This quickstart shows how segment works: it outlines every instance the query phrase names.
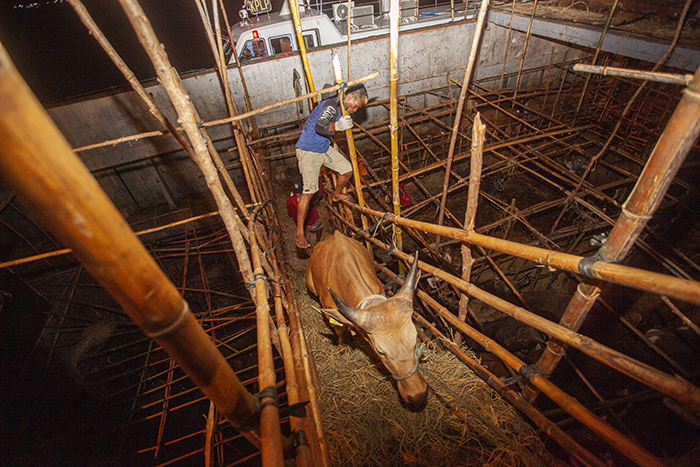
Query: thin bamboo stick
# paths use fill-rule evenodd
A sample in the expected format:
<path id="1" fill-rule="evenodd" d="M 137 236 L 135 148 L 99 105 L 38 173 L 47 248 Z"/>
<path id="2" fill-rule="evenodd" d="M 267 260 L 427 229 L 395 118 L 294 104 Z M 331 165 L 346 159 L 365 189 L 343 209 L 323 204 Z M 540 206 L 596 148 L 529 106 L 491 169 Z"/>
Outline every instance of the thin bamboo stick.
<path id="1" fill-rule="evenodd" d="M 223 16 L 226 29 L 230 44 L 233 50 L 232 54 L 235 60 L 244 93 L 244 99 L 247 111 L 253 110 L 243 72 L 234 43 L 234 41 L 231 35 L 231 27 L 229 22 L 228 15 L 223 0 L 219 0 L 219 5 Z M 252 129 L 253 138 L 257 139 L 261 137 L 257 125 L 256 119 L 252 117 L 247 121 Z"/>
<path id="2" fill-rule="evenodd" d="M 536 10 L 538 4 L 538 0 L 534 0 L 533 6 L 526 34 L 518 72 L 515 86 L 514 89 L 513 101 L 517 96 L 521 79 L 523 67 L 531 33 L 532 26 Z"/>
<path id="3" fill-rule="evenodd" d="M 460 125 L 463 110 L 478 50 L 480 45 L 483 26 L 488 6 L 489 0 L 482 0 L 472 42 L 463 84 L 460 93 L 459 101 L 457 107 L 450 141 L 450 145 L 446 163 L 446 169 L 438 219 L 438 225 L 442 225 L 447 198 L 447 193 L 456 143 L 458 130 Z M 436 237 L 436 249 L 439 249 L 440 237 Z M 399 212 L 394 213 L 399 215 Z"/>
<path id="4" fill-rule="evenodd" d="M 76 256 L 143 330 L 157 341 L 217 406 L 234 427 L 238 428 L 254 444 L 259 446 L 259 436 L 249 427 L 255 411 L 252 397 L 243 386 L 189 311 L 187 304 L 149 255 L 83 164 L 79 160 L 14 67 L 4 48 L 0 46 L 0 100 L 8 105 L 0 115 L 0 174 L 4 181 L 61 241 L 73 249 Z M 192 348 L 200 349 L 197 353 L 190 352 Z"/>
<path id="5" fill-rule="evenodd" d="M 606 35 L 611 23 L 617 7 L 619 0 L 614 0 L 609 12 L 606 22 L 600 36 L 595 52 L 591 61 L 592 65 L 595 65 Z M 586 94 L 590 80 L 590 76 L 587 76 L 584 82 L 583 88 L 582 88 L 579 101 L 577 105 L 571 125 L 573 126 L 575 123 Z"/>

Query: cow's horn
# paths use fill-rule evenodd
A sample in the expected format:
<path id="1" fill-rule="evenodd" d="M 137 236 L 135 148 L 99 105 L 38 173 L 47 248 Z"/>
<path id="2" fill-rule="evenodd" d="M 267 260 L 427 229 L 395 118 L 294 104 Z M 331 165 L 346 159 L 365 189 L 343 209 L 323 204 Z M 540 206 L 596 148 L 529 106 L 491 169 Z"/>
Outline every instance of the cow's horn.
<path id="1" fill-rule="evenodd" d="M 337 296 L 329 286 L 328 290 L 337 307 L 339 312 L 347 319 L 354 324 L 360 325 L 362 320 L 361 311 L 349 305 Z"/>
<path id="2" fill-rule="evenodd" d="M 413 294 L 416 287 L 420 278 L 420 273 L 418 269 L 418 251 L 416 251 L 414 255 L 414 260 L 411 266 L 411 268 L 405 280 L 403 285 L 396 295 L 408 300 L 412 300 Z"/>

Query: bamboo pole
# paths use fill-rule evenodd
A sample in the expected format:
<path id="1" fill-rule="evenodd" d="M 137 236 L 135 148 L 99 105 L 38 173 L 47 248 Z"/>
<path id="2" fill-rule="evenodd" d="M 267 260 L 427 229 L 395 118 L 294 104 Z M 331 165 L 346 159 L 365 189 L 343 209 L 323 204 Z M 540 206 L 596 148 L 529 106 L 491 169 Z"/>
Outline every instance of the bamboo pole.
<path id="1" fill-rule="evenodd" d="M 482 0 L 472 42 L 463 84 L 460 93 L 459 100 L 455 114 L 455 119 L 451 135 L 449 151 L 447 156 L 446 169 L 438 219 L 438 225 L 442 225 L 443 221 L 448 189 L 457 137 L 458 130 L 460 126 L 462 114 L 476 57 L 480 44 L 482 31 L 488 6 L 489 0 Z M 436 249 L 439 249 L 440 237 L 436 237 Z M 399 215 L 401 213 L 397 212 L 395 214 Z"/>
<path id="2" fill-rule="evenodd" d="M 218 9 L 215 4 L 216 0 L 212 0 L 214 18 L 218 33 L 215 39 L 211 23 L 207 13 L 205 0 L 194 0 L 199 12 L 207 39 L 214 58 L 220 84 L 223 92 L 229 115 L 234 116 L 238 114 L 237 110 L 231 96 L 224 60 L 220 29 L 218 25 Z M 250 158 L 245 141 L 241 133 L 237 122 L 231 122 L 232 130 L 237 147 L 239 156 L 250 196 L 252 202 L 264 200 L 257 189 L 256 183 L 251 174 L 252 170 Z M 209 148 L 216 165 L 229 187 L 233 186 L 230 176 L 221 161 L 212 144 Z"/>
<path id="3" fill-rule="evenodd" d="M 193 107 L 190 99 L 184 90 L 181 80 L 170 64 L 164 49 L 158 40 L 145 14 L 136 0 L 119 0 L 148 55 L 153 63 L 162 85 L 168 93 L 179 116 L 180 121 L 195 150 L 198 163 L 205 177 L 219 209 L 220 213 L 229 233 L 237 258 L 241 274 L 246 282 L 252 282 L 252 272 L 249 258 L 243 240 L 240 227 L 241 221 L 232 209 L 231 203 L 225 194 L 210 155 L 217 154 L 209 137 L 206 144 L 199 127 L 196 111 Z"/>
<path id="4" fill-rule="evenodd" d="M 270 311 L 268 301 L 268 285 L 264 275 L 260 259 L 260 252 L 254 227 L 257 211 L 254 211 L 249 220 L 249 236 L 252 260 L 254 268 L 256 303 L 258 350 L 258 385 L 260 389 L 260 404 L 262 408 L 260 412 L 260 424 L 262 448 L 262 465 L 266 467 L 271 466 L 279 467 L 284 465 L 283 447 L 279 416 L 276 383 L 276 377 L 273 360 L 269 321 L 270 317 Z M 264 393 L 270 390 L 274 391 L 274 394 Z"/>
<path id="5" fill-rule="evenodd" d="M 389 56 L 390 64 L 390 125 L 389 123 L 391 146 L 392 199 L 395 216 L 400 214 L 401 208 L 399 190 L 399 155 L 398 132 L 398 46 L 400 5 L 399 0 L 391 0 L 389 17 L 390 25 L 390 52 Z M 394 247 L 400 250 L 402 249 L 402 240 L 401 229 L 398 225 L 394 224 Z M 403 273 L 403 265 L 400 265 L 401 273 Z"/>
<path id="6" fill-rule="evenodd" d="M 526 34 L 518 72 L 516 82 L 514 89 L 513 102 L 517 96 L 518 91 L 522 74 L 523 67 L 531 33 L 532 26 L 536 10 L 538 4 L 538 0 L 534 0 L 532 11 L 531 13 L 528 28 Z"/>
<path id="7" fill-rule="evenodd" d="M 576 273 L 579 273 L 579 263 L 585 258 L 578 256 L 544 249 L 475 233 L 470 233 L 463 230 L 407 219 L 387 213 L 387 219 L 403 226 L 413 227 L 430 233 L 437 234 L 480 246 L 525 259 L 554 268 Z M 685 301 L 700 304 L 700 288 L 695 281 L 681 279 L 653 272 L 601 261 L 594 263 L 591 269 L 591 274 L 594 278 L 660 294 L 669 295 Z M 344 202 L 354 209 L 374 216 L 381 217 L 386 214 L 367 208 L 363 208 L 348 202 Z"/>
<path id="8" fill-rule="evenodd" d="M 482 154 L 484 141 L 485 127 L 481 122 L 480 114 L 478 112 L 474 118 L 471 153 L 469 188 L 465 216 L 464 227 L 469 233 L 474 231 L 475 220 L 477 208 L 483 158 Z M 470 281 L 471 271 L 474 260 L 472 256 L 470 245 L 461 244 L 462 262 L 462 279 L 469 284 Z M 459 308 L 458 315 L 460 320 L 466 321 L 469 297 L 464 294 L 460 294 Z M 461 334 L 458 334 L 456 340 L 457 345 L 461 344 Z"/>
<path id="9" fill-rule="evenodd" d="M 623 260 L 631 250 L 640 233 L 659 205 L 687 154 L 700 134 L 700 66 L 691 85 L 685 91 L 675 111 L 658 141 L 632 192 L 623 206 L 622 211 L 605 244 L 599 250 L 597 255 L 605 265 Z M 578 329 L 601 292 L 602 284 L 597 280 L 590 283 L 581 283 L 562 316 L 560 324 L 574 330 Z M 538 366 L 544 375 L 550 375 L 566 349 L 555 341 L 550 341 L 545 351 L 538 362 Z M 650 289 L 663 295 L 669 295 L 651 285 Z M 532 399 L 537 395 L 528 391 L 527 397 Z"/>
<path id="10" fill-rule="evenodd" d="M 353 170 L 353 178 L 358 201 L 361 206 L 365 206 L 364 194 L 363 193 L 362 182 L 359 171 L 355 146 L 351 127 L 345 131 L 346 140 L 352 168 Z M 337 84 L 341 85 L 343 82 L 342 70 L 340 68 L 339 58 L 337 54 L 333 53 L 332 57 L 335 79 Z M 341 87 L 338 100 L 342 115 L 348 115 L 345 105 L 345 90 Z M 361 215 L 361 220 L 363 229 L 367 230 L 369 224 L 365 215 Z M 348 64 L 350 61 L 350 43 L 348 42 Z M 372 254 L 371 246 L 367 244 L 370 254 Z M 350 24 L 350 13 L 348 19 L 348 25 Z M 351 39 L 348 31 L 348 41 Z M 348 75 L 348 80 L 351 78 Z M 348 0 L 348 4 L 351 2 Z M 348 26 L 348 30 L 351 28 Z"/>
<path id="11" fill-rule="evenodd" d="M 289 0 L 289 7 L 291 11 L 296 34 L 299 49 L 301 56 L 306 78 L 307 90 L 312 94 L 315 90 L 314 84 L 308 60 L 305 42 L 304 42 L 300 15 L 299 14 L 299 6 L 297 0 Z M 314 108 L 317 103 L 316 95 L 313 95 L 309 101 L 309 107 L 310 111 Z"/>
<path id="12" fill-rule="evenodd" d="M 577 64 L 573 67 L 574 71 L 578 71 L 606 76 L 625 77 L 664 83 L 689 86 L 693 79 L 693 74 L 679 74 L 654 72 L 621 68 L 606 66 L 601 66 L 582 64 Z"/>
<path id="13" fill-rule="evenodd" d="M 252 397 L 241 383 L 190 312 L 187 304 L 149 255 L 83 164 L 79 160 L 14 67 L 4 48 L 0 46 L 0 100 L 5 103 L 4 111 L 0 113 L 0 174 L 4 181 L 62 242 L 72 248 L 77 258 L 116 300 L 143 331 L 157 341 L 215 404 L 231 424 L 256 446 L 260 445 L 258 434 L 250 427 L 255 411 Z M 198 353 L 192 353 L 191 348 L 198 348 Z"/>

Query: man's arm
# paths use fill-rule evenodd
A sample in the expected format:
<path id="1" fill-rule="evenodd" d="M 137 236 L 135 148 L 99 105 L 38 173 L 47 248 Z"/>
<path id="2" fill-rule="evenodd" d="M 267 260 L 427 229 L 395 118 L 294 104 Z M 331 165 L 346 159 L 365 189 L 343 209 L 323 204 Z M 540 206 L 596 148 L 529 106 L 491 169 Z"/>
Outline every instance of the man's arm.
<path id="1" fill-rule="evenodd" d="M 315 125 L 315 130 L 318 134 L 329 138 L 332 137 L 335 131 L 335 122 L 338 117 L 338 112 L 337 103 L 332 98 L 325 101 Z"/>

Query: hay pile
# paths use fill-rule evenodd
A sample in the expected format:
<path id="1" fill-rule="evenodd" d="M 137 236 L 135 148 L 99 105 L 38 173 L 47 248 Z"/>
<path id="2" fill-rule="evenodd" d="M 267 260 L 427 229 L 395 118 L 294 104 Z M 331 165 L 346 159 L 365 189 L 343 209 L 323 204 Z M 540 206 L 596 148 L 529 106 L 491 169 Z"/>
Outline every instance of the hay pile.
<path id="1" fill-rule="evenodd" d="M 364 340 L 357 336 L 351 348 L 340 349 L 331 342 L 332 333 L 310 305 L 316 303 L 303 292 L 298 297 L 321 385 L 320 401 L 332 465 L 343 466 L 496 466 L 543 465 L 537 453 L 545 452 L 541 441 L 513 408 L 505 402 L 451 353 L 440 348 L 426 349 L 421 360 L 423 367 L 440 379 L 443 383 L 436 383 L 430 376 L 425 377 L 431 389 L 428 405 L 422 412 L 412 413 L 402 406 L 394 383 L 389 374 Z"/>

